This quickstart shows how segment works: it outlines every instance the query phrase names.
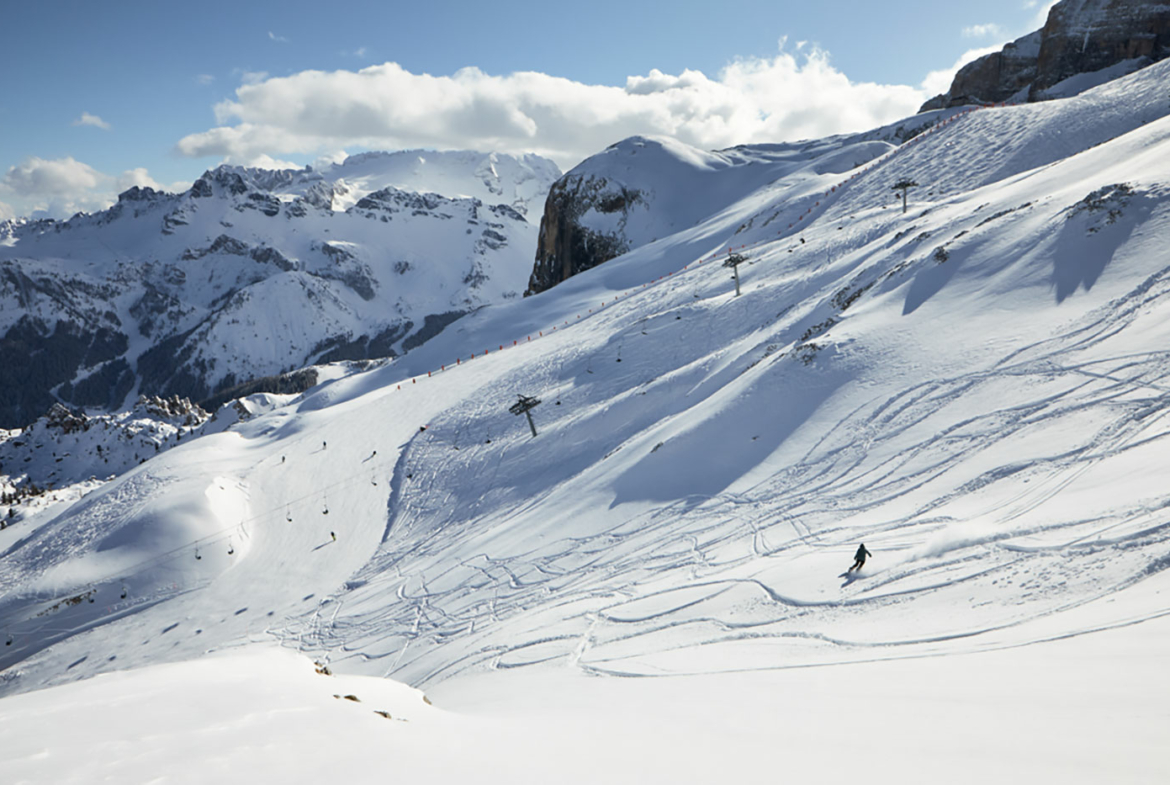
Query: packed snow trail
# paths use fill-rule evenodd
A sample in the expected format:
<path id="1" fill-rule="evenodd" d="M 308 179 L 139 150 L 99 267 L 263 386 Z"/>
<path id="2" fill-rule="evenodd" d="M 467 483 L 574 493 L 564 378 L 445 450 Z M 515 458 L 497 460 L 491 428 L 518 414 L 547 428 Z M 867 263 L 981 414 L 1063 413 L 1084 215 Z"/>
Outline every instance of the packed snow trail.
<path id="1" fill-rule="evenodd" d="M 402 500 L 384 553 L 364 569 L 342 615 L 310 632 L 327 650 L 353 643 L 369 672 L 385 672 L 420 683 L 486 664 L 498 667 L 564 659 L 607 672 L 677 672 L 659 663 L 670 652 L 776 642 L 763 659 L 794 664 L 852 660 L 875 648 L 888 656 L 921 656 L 920 648 L 994 646 L 1017 638 L 1014 629 L 1115 595 L 1167 566 L 1160 556 L 1170 535 L 1159 517 L 1170 497 L 1144 490 L 1120 505 L 1106 489 L 1157 454 L 1164 434 L 1166 354 L 1126 348 L 1128 334 L 1150 335 L 1166 302 L 1162 271 L 1111 299 L 1092 298 L 1030 342 L 999 312 L 980 317 L 981 304 L 963 308 L 961 329 L 984 331 L 990 345 L 947 360 L 958 334 L 942 328 L 932 345 L 915 349 L 952 367 L 979 364 L 978 370 L 893 386 L 885 397 L 866 394 L 828 415 L 801 412 L 824 422 L 802 436 L 787 428 L 769 434 L 750 398 L 728 410 L 724 392 L 759 363 L 785 361 L 766 350 L 764 337 L 722 346 L 729 324 L 714 327 L 714 311 L 675 281 L 657 296 L 663 333 L 640 354 L 633 346 L 659 329 L 628 301 L 613 307 L 603 343 L 575 342 L 576 364 L 561 356 L 523 389 L 553 390 L 572 413 L 545 424 L 540 444 L 496 436 L 506 429 L 505 394 L 432 425 L 430 457 L 412 453 L 412 476 L 475 478 L 478 466 L 492 467 L 481 483 Z M 1141 155 L 1165 137 L 1165 123 L 1067 166 L 1102 179 L 1114 175 L 1096 159 L 1127 160 L 1130 176 L 1152 163 Z M 1087 231 L 1071 200 L 1019 218 L 1013 236 L 1042 249 L 1051 234 Z M 822 362 L 818 348 L 802 363 L 829 398 L 850 387 L 848 355 Z M 861 539 L 878 551 L 863 581 L 842 587 L 824 580 Z M 709 484 L 710 456 L 746 451 L 767 434 L 758 465 L 742 457 L 727 475 L 737 482 Z M 1049 288 L 1031 269 L 990 268 L 1007 279 L 991 291 Z M 1049 194 L 1068 171 L 1044 171 L 1000 198 L 1015 205 L 1020 190 Z M 804 381 L 774 378 L 765 399 L 798 409 Z M 672 418 L 694 415 L 709 403 L 718 410 L 711 427 L 690 435 L 669 425 Z M 625 605 L 644 604 L 660 584 L 663 596 L 684 595 L 665 610 L 626 616 Z M 1155 189 L 1136 220 L 1165 224 L 1165 202 Z M 577 467 L 572 482 L 544 488 L 544 467 Z M 957 615 L 940 610 L 964 605 L 960 596 L 1000 596 Z M 1100 241 L 1115 254 L 1130 240 L 1125 225 Z M 877 344 L 883 363 L 909 369 L 889 341 Z M 907 289 L 897 263 L 889 262 L 887 292 Z M 1155 259 L 1140 244 L 1126 255 L 1130 262 Z M 459 433 L 486 437 L 455 452 Z M 901 634 L 874 636 L 883 621 Z M 1058 305 L 1081 289 L 1062 292 L 1057 277 Z M 496 512 L 477 515 L 488 495 Z M 620 513 L 619 524 L 597 510 Z M 471 556 L 455 565 L 452 552 Z"/>
<path id="2" fill-rule="evenodd" d="M 177 548 L 250 521 L 243 551 L 170 560 L 146 575 L 118 576 L 144 597 L 176 585 L 190 590 L 100 626 L 85 602 L 58 611 L 78 614 L 73 635 L 3 671 L 8 692 L 274 637 L 344 669 L 431 686 L 471 678 L 485 670 L 539 666 L 631 676 L 770 669 L 946 655 L 1021 645 L 1158 619 L 1168 608 L 1151 586 L 1167 568 L 1164 475 L 1168 288 L 1159 239 L 1170 229 L 1165 108 L 1150 99 L 1165 68 L 1157 66 L 1084 98 L 1083 106 L 1101 107 L 1076 133 L 1075 156 L 1042 158 L 1043 137 L 1071 117 L 1062 103 L 978 111 L 887 159 L 892 174 L 949 179 L 903 216 L 877 167 L 817 207 L 831 175 L 797 172 L 793 184 L 746 197 L 699 226 L 642 247 L 536 297 L 473 314 L 387 367 L 323 385 L 280 410 L 168 452 L 61 515 L 38 536 L 48 549 L 5 548 L 23 588 L 0 599 L 0 619 L 29 622 L 47 593 L 65 597 L 86 579 L 49 570 L 54 564 L 102 564 L 144 537 L 162 535 Z M 724 268 L 690 263 L 754 217 L 820 208 L 800 233 L 756 246 L 736 298 Z M 508 410 L 518 395 L 536 395 L 537 438 Z M 858 580 L 838 579 L 860 541 L 874 553 Z M 753 224 L 739 234 L 746 245 L 776 230 Z M 1142 102 L 1131 115 L 1106 108 Z"/>

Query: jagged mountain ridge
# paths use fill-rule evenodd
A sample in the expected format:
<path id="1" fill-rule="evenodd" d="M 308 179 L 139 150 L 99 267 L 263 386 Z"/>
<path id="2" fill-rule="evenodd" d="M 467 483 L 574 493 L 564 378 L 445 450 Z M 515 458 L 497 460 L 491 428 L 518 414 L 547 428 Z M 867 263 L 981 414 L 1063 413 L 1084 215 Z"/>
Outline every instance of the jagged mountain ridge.
<path id="1" fill-rule="evenodd" d="M 1068 96 L 1142 68 L 1165 57 L 1170 51 L 1170 5 L 1156 0 L 1063 0 L 1051 8 L 1042 28 L 1005 45 L 1001 51 L 986 55 L 966 65 L 956 74 L 948 91 L 927 101 L 920 112 L 968 104 L 1035 101 Z"/>
<path id="2" fill-rule="evenodd" d="M 552 163 L 536 156 L 415 152 L 359 155 L 323 169 L 269 171 L 226 166 L 207 172 L 181 195 L 136 187 L 124 192 L 109 210 L 64 221 L 11 221 L 0 224 L 0 364 L 23 382 L 0 389 L 0 428 L 31 423 L 55 402 L 114 411 L 140 393 L 201 399 L 233 385 L 318 362 L 396 356 L 422 343 L 457 317 L 485 304 L 517 296 L 524 286 L 536 229 L 524 216 L 560 173 Z M 421 187 L 428 181 L 451 191 L 450 197 Z"/>

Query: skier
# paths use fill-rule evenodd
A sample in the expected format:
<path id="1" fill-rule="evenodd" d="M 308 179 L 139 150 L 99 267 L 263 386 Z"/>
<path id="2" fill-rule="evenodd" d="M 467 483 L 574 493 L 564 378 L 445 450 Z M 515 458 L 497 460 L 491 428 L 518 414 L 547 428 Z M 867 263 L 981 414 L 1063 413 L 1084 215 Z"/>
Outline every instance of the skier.
<path id="1" fill-rule="evenodd" d="M 330 532 L 332 539 L 332 541 L 335 542 L 337 541 L 337 536 L 334 531 L 333 533 L 332 531 Z"/>
<path id="2" fill-rule="evenodd" d="M 847 573 L 857 570 L 859 571 L 864 565 L 866 558 L 872 555 L 865 547 L 864 544 L 860 544 L 855 556 L 855 563 L 847 571 Z"/>

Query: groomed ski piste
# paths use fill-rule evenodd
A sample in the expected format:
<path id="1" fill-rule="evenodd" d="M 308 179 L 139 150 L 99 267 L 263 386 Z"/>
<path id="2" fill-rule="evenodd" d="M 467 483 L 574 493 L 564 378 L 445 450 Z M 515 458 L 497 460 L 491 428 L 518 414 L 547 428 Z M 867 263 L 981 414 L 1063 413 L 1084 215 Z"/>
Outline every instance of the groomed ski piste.
<path id="1" fill-rule="evenodd" d="M 0 770 L 8 782 L 716 782 L 1166 782 L 1169 778 L 1170 508 L 1170 144 L 1169 61 L 1068 99 L 939 115 L 947 125 L 899 147 L 861 142 L 854 172 L 810 164 L 678 231 L 526 300 L 480 310 L 389 366 L 327 382 L 300 396 L 252 401 L 258 416 L 172 448 L 77 500 L 0 531 L 0 740 Z M 741 296 L 717 256 L 742 245 Z M 509 409 L 521 395 L 541 399 L 531 413 L 538 436 Z M 857 575 L 844 575 L 860 542 L 874 554 Z M 913 179 L 906 213 L 892 184 Z"/>

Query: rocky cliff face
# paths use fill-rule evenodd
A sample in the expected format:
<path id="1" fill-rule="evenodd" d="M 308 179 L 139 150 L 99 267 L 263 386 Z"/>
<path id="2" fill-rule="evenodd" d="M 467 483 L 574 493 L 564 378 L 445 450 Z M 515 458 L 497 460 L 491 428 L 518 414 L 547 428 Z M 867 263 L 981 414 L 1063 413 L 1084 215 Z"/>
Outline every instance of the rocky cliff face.
<path id="1" fill-rule="evenodd" d="M 920 112 L 968 104 L 1043 100 L 1063 93 L 1055 89 L 1063 81 L 1080 74 L 1102 73 L 1102 80 L 1120 76 L 1170 55 L 1170 4 L 1148 0 L 1064 0 L 1051 8 L 1044 28 L 1005 46 L 1002 50 L 968 64 L 957 73 L 949 90 L 925 103 Z M 1093 85 L 1089 80 L 1080 89 Z"/>
<path id="2" fill-rule="evenodd" d="M 624 232 L 633 208 L 644 201 L 641 192 L 600 176 L 582 175 L 567 175 L 555 184 L 549 193 L 540 225 L 535 263 L 525 295 L 537 294 L 572 276 L 596 266 L 629 250 L 630 242 Z M 606 229 L 591 227 L 581 220 L 589 212 L 615 219 L 612 226 Z"/>
<path id="3" fill-rule="evenodd" d="M 553 185 L 546 200 L 538 238 L 536 257 L 525 295 L 540 293 L 568 278 L 636 248 L 694 225 L 696 221 L 818 155 L 812 143 L 735 148 L 716 152 L 702 151 L 672 139 L 636 136 L 617 143 L 581 163 Z"/>
<path id="4" fill-rule="evenodd" d="M 626 139 L 589 158 L 563 176 L 549 191 L 540 225 L 535 262 L 525 295 L 537 294 L 602 263 L 662 238 L 675 237 L 761 188 L 802 170 L 810 177 L 852 170 L 929 127 L 933 119 L 917 117 L 860 134 L 836 136 L 814 141 L 744 146 L 708 152 L 669 138 L 636 136 Z M 700 233 L 682 242 L 695 244 L 698 254 L 707 254 L 733 239 L 748 226 L 728 225 L 725 234 Z"/>

